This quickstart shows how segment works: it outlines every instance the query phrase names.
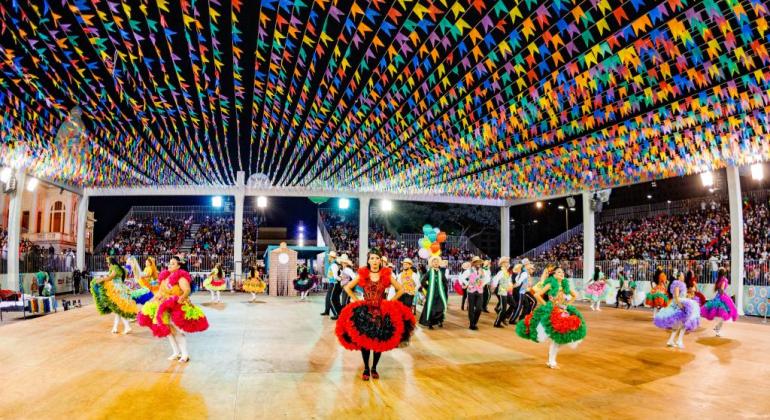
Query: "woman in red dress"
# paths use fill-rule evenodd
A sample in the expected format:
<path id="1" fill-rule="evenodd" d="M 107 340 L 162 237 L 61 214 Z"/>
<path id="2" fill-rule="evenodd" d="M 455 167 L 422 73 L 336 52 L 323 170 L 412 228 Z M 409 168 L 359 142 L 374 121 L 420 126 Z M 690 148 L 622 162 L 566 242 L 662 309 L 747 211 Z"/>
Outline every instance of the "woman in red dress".
<path id="1" fill-rule="evenodd" d="M 415 319 L 410 309 L 397 300 L 404 293 L 399 281 L 391 281 L 393 277 L 390 268 L 382 266 L 382 258 L 377 252 L 369 251 L 367 266 L 359 268 L 357 278 L 348 283 L 344 289 L 352 301 L 340 313 L 335 332 L 342 346 L 349 350 L 360 350 L 364 364 L 362 379 L 367 382 L 370 377 L 378 379 L 377 365 L 382 352 L 391 350 L 407 342 L 415 326 Z M 386 292 L 392 285 L 397 292 L 391 300 L 385 299 Z M 363 300 L 352 291 L 359 285 L 363 290 Z M 370 371 L 369 361 L 371 352 L 374 352 L 373 363 Z"/>

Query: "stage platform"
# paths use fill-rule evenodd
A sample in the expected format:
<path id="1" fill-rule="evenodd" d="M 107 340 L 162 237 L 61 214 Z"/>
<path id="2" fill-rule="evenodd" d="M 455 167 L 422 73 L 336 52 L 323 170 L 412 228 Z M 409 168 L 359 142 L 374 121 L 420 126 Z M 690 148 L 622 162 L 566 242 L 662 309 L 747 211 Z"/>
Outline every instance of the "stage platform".
<path id="1" fill-rule="evenodd" d="M 723 338 L 714 337 L 711 323 L 685 338 L 685 350 L 665 348 L 667 334 L 651 325 L 651 311 L 606 309 L 595 313 L 580 305 L 589 325 L 587 339 L 575 350 L 564 348 L 559 356 L 560 370 L 546 368 L 547 347 L 517 338 L 513 328 L 493 329 L 493 313 L 483 315 L 479 331 L 467 330 L 467 317 L 459 309 L 459 298 L 452 297 L 450 313 L 443 329 L 418 329 L 410 347 L 385 353 L 379 366 L 381 380 L 362 383 L 360 353 L 342 350 L 333 334 L 334 322 L 321 316 L 322 296 L 312 296 L 312 302 L 300 302 L 295 298 L 260 298 L 258 303 L 248 303 L 247 295 L 224 293 L 224 304 L 204 305 L 211 327 L 206 333 L 189 335 L 191 360 L 187 365 L 165 360 L 170 351 L 167 340 L 154 338 L 148 330 L 135 325 L 133 333 L 126 336 L 110 334 L 112 316 L 99 316 L 91 306 L 0 327 L 0 418 L 112 419 L 201 418 L 225 419 L 272 418 L 357 418 L 446 419 L 476 417 L 497 418 L 767 418 L 770 408 L 767 386 L 770 381 L 770 327 L 755 320 L 726 325 Z M 196 303 L 207 302 L 207 293 L 194 296 Z"/>

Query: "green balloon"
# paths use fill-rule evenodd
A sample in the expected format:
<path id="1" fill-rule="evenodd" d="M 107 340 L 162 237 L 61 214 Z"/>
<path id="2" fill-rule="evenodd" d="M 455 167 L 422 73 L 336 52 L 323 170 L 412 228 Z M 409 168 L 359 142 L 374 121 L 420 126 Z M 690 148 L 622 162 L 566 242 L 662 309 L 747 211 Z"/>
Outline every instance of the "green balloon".
<path id="1" fill-rule="evenodd" d="M 322 204 L 328 201 L 329 199 L 329 197 L 308 197 L 310 201 L 318 205 Z"/>

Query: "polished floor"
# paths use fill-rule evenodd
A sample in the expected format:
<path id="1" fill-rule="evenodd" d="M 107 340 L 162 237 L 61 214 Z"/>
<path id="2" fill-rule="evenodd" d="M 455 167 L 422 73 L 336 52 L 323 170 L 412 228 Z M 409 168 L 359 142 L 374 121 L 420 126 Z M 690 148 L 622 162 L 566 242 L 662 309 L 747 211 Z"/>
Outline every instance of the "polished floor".
<path id="1" fill-rule="evenodd" d="M 470 331 L 455 299 L 444 329 L 430 331 L 419 328 L 410 347 L 385 353 L 380 364 L 381 380 L 363 383 L 359 378 L 361 368 L 360 353 L 345 351 L 337 344 L 331 320 L 319 316 L 322 297 L 314 296 L 312 302 L 300 302 L 295 298 L 260 298 L 259 303 L 248 303 L 244 294 L 227 294 L 224 303 L 203 305 L 212 326 L 207 332 L 190 336 L 191 361 L 186 365 L 165 360 L 170 352 L 166 341 L 153 338 L 148 330 L 135 326 L 132 335 L 110 335 L 111 317 L 99 317 L 91 306 L 0 327 L 0 418 L 132 418 L 239 418 L 488 418 L 761 418 L 770 416 L 770 362 L 770 325 L 747 321 L 725 326 L 723 338 L 714 338 L 710 324 L 686 338 L 684 351 L 665 348 L 666 333 L 651 326 L 651 311 L 607 308 L 598 313 L 581 306 L 589 325 L 588 338 L 575 350 L 565 348 L 559 356 L 560 370 L 546 368 L 547 347 L 516 338 L 513 328 L 492 329 L 492 314 L 484 314 L 480 331 Z M 193 300 L 202 304 L 208 295 L 200 294 Z"/>

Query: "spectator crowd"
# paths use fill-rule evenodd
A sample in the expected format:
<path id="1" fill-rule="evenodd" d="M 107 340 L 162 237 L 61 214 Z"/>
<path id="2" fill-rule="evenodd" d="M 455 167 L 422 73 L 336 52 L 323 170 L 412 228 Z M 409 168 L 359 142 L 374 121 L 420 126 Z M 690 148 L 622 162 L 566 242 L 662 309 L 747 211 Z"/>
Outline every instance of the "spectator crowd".
<path id="1" fill-rule="evenodd" d="M 596 241 L 596 260 L 708 260 L 712 258 L 719 260 L 728 259 L 730 251 L 730 229 L 729 210 L 725 203 L 704 203 L 698 208 L 694 208 L 681 214 L 641 217 L 601 222 L 597 224 Z M 744 222 L 745 260 L 767 260 L 770 245 L 770 211 L 767 201 L 748 199 L 744 202 Z M 576 235 L 567 241 L 554 246 L 537 257 L 538 260 L 574 260 L 582 258 L 583 250 L 583 235 Z"/>

